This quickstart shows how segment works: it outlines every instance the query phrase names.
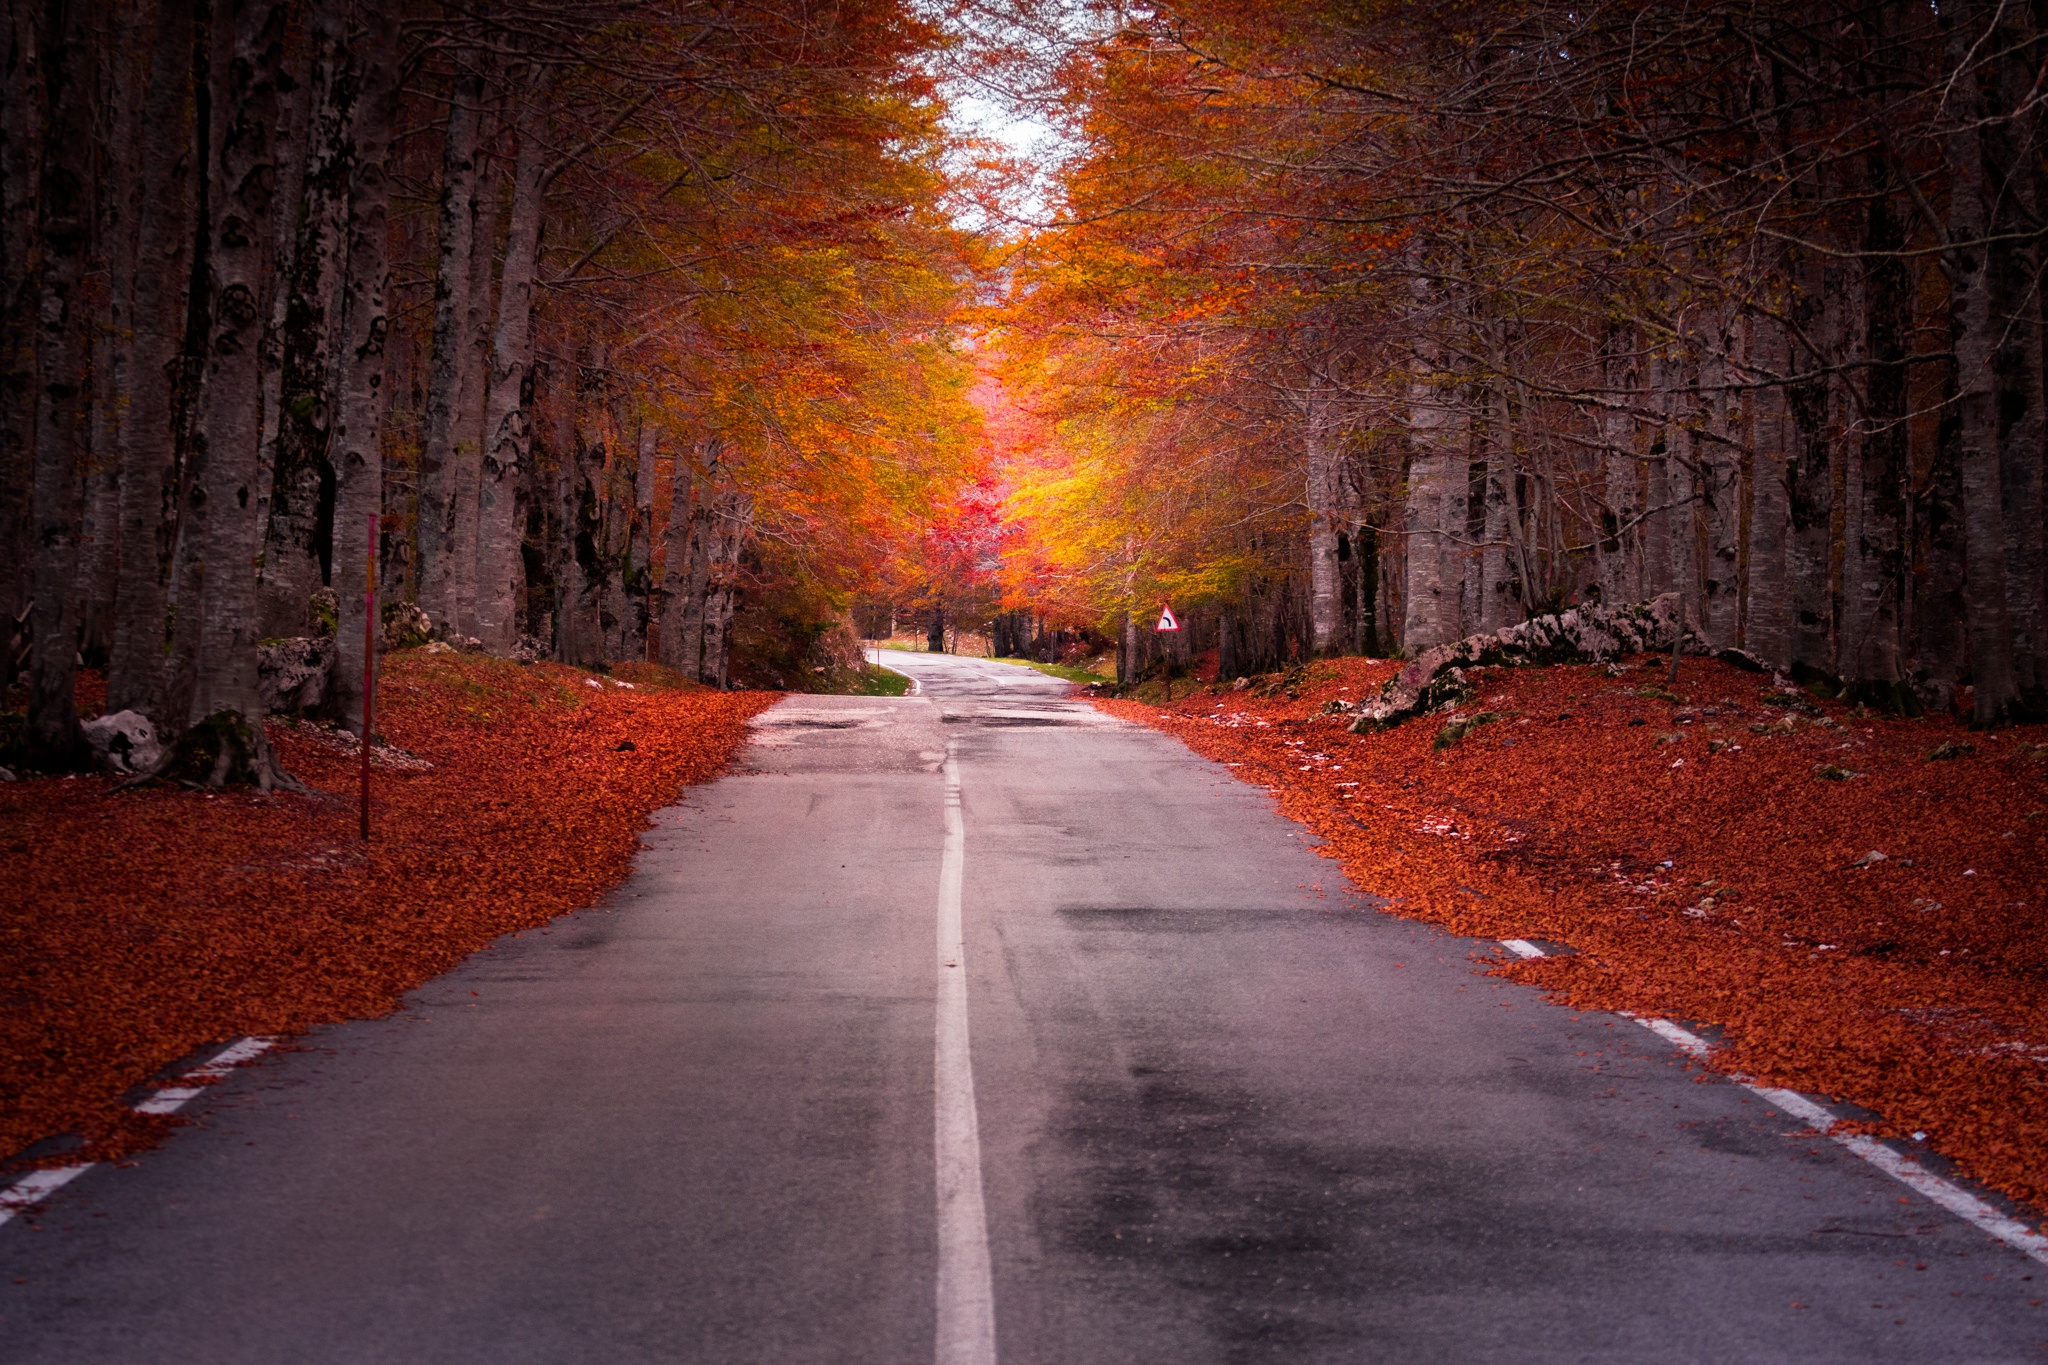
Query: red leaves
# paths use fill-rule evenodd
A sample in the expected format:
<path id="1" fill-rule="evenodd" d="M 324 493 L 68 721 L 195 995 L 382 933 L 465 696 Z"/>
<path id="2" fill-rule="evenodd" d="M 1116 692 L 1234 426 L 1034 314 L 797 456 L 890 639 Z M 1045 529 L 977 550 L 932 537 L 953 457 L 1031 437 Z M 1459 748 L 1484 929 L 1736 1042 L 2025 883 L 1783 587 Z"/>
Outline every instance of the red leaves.
<path id="1" fill-rule="evenodd" d="M 1328 699 L 1365 697 L 1392 666 L 1358 659 L 1318 666 L 1300 701 L 1259 701 L 1252 692 L 1201 693 L 1167 711 L 1112 701 L 1104 709 L 1163 728 L 1274 790 L 1283 811 L 1314 829 L 1362 888 L 1398 899 L 1394 909 L 1477 936 L 1546 938 L 1574 946 L 1577 956 L 1503 965 L 1502 973 L 1543 985 L 1574 1007 L 1640 1010 L 1725 1027 L 1717 1065 L 1872 1107 L 1898 1132 L 1923 1131 L 1979 1178 L 2019 1197 L 2048 1203 L 2048 932 L 2044 932 L 2043 875 L 2048 869 L 2048 737 L 2036 727 L 1965 738 L 1952 722 L 1865 716 L 1782 693 L 1719 664 L 1687 660 L 1674 702 L 1662 695 L 1666 659 L 1624 670 L 1582 667 L 1483 671 L 1461 717 L 1498 716 L 1434 748 L 1449 717 L 1424 717 L 1378 735 L 1350 736 L 1345 717 L 1316 714 Z M 1830 781 L 1816 773 L 1829 766 L 1858 775 Z M 1945 742 L 1958 752 L 1928 759 Z"/>
<path id="2" fill-rule="evenodd" d="M 121 1152 L 149 1139 L 115 1105 L 122 1091 L 207 1042 L 252 1033 L 276 1034 L 390 1010 L 399 996 L 493 939 L 592 902 L 624 877 L 649 812 L 720 770 L 744 738 L 746 721 L 776 697 L 678 688 L 653 667 L 622 669 L 593 689 L 580 669 L 405 652 L 387 660 L 379 714 L 383 739 L 434 764 L 424 772 L 376 768 L 372 843 L 366 851 L 354 834 L 354 759 L 288 724 L 270 727 L 288 770 L 332 798 L 150 790 L 114 794 L 109 782 L 81 779 L 0 784 L 0 1059 L 0 1155 L 59 1130 L 104 1137 Z"/>

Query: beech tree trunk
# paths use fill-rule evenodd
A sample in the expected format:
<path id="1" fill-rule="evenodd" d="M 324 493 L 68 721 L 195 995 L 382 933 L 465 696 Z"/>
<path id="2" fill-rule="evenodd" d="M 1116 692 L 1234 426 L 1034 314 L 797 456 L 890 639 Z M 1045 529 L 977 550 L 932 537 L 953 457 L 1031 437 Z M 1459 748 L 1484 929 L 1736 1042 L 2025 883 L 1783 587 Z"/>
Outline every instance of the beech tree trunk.
<path id="1" fill-rule="evenodd" d="M 651 604 L 654 498 L 660 435 L 654 422 L 641 418 L 637 438 L 638 460 L 633 487 L 633 505 L 627 559 L 622 585 L 627 611 L 622 627 L 621 657 L 631 659 L 647 658 L 651 642 Z"/>
<path id="2" fill-rule="evenodd" d="M 40 63 L 42 4 L 17 1 L 6 10 L 5 52 L 0 54 L 0 687 L 12 686 L 21 663 L 12 640 L 17 623 L 28 624 L 35 574 L 33 503 L 35 467 L 36 377 L 35 344 L 39 303 L 37 189 L 40 180 L 45 86 Z"/>
<path id="3" fill-rule="evenodd" d="M 85 275 L 93 237 L 93 190 L 86 157 L 74 154 L 44 159 L 38 206 L 39 288 L 34 430 L 35 625 L 29 705 L 22 746 L 30 762 L 48 768 L 70 767 L 79 757 L 81 739 L 73 695 L 79 629 L 78 544 L 88 448 L 86 377 L 92 327 Z M 86 0 L 52 0 L 41 63 L 47 98 L 48 136 L 53 146 L 82 150 L 91 146 L 94 87 L 90 28 L 93 6 Z"/>
<path id="4" fill-rule="evenodd" d="M 506 653 L 516 640 L 523 571 L 521 548 L 525 521 L 519 499 L 531 447 L 532 299 L 538 263 L 548 169 L 541 133 L 545 125 L 546 75 L 536 75 L 518 109 L 519 140 L 484 423 L 484 446 L 478 504 L 478 566 L 477 633 L 487 651 Z"/>
<path id="5" fill-rule="evenodd" d="M 432 354 L 419 473 L 418 520 L 418 586 L 420 603 L 435 623 L 455 627 L 459 614 L 455 567 L 460 524 L 469 514 L 460 460 L 455 451 L 462 423 L 463 379 L 469 353 L 468 336 L 477 214 L 478 150 L 484 85 L 474 66 L 475 54 L 465 54 L 466 71 L 452 86 L 443 148 L 438 263 L 435 279 Z"/>
<path id="6" fill-rule="evenodd" d="M 139 163 L 141 98 L 147 83 L 141 8 L 122 8 L 105 25 L 99 95 L 96 273 L 104 278 L 103 312 L 93 336 L 89 481 L 82 531 L 79 577 L 82 599 L 80 654 L 94 667 L 105 668 L 110 653 L 120 547 L 120 484 L 124 444 L 128 426 L 134 332 L 134 292 L 141 177 Z"/>
<path id="7" fill-rule="evenodd" d="M 459 391 L 459 412 L 451 453 L 447 490 L 451 500 L 453 529 L 448 552 L 452 585 L 452 628 L 467 638 L 476 636 L 478 526 L 477 509 L 495 301 L 493 279 L 500 201 L 505 180 L 502 161 L 493 157 L 481 172 L 470 256 L 471 266 Z"/>
<path id="8" fill-rule="evenodd" d="M 1306 500 L 1308 512 L 1311 648 L 1319 656 L 1340 652 L 1343 642 L 1337 520 L 1341 495 L 1341 448 L 1333 431 L 1329 385 L 1321 376 L 1312 375 L 1307 379 L 1300 412 L 1306 473 Z"/>
<path id="9" fill-rule="evenodd" d="M 1949 21 L 1949 55 L 1954 67 L 1955 130 L 1950 137 L 1948 161 L 1952 179 L 1947 228 L 1951 245 L 1944 258 L 1951 286 L 1951 327 L 1957 382 L 1957 468 L 1964 526 L 1965 575 L 1963 583 L 1975 723 L 1990 724 L 2005 720 L 2018 698 L 2006 597 L 2005 535 L 1995 366 L 1999 324 L 1994 305 L 1991 252 L 1984 240 L 1992 223 L 1987 208 L 1994 189 L 1977 120 L 1986 112 L 1971 59 L 1985 22 L 1981 6 L 1968 0 L 1956 0 L 1943 14 Z"/>
<path id="10" fill-rule="evenodd" d="M 383 511 L 382 425 L 387 401 L 387 298 L 389 279 L 390 144 L 398 112 L 399 22 L 395 0 L 362 0 L 351 48 L 360 67 L 348 193 L 346 281 L 342 296 L 341 348 L 333 458 L 335 482 L 333 580 L 339 604 L 335 675 L 330 704 L 335 715 L 366 742 L 364 674 L 365 589 L 373 552 L 367 528 Z"/>
<path id="11" fill-rule="evenodd" d="M 664 542 L 664 569 L 659 595 L 657 661 L 679 672 L 684 672 L 687 596 L 693 529 L 698 514 L 696 506 L 697 481 L 693 464 L 679 452 L 675 457 L 669 513 Z"/>
<path id="12" fill-rule="evenodd" d="M 265 459 L 271 472 L 271 494 L 259 602 L 260 628 L 267 637 L 305 633 L 309 598 L 331 570 L 334 473 L 329 448 L 333 418 L 333 337 L 346 248 L 348 183 L 352 172 L 352 123 L 358 111 L 361 73 L 344 54 L 347 28 L 346 0 L 321 0 L 312 10 L 310 101 L 303 144 L 305 168 L 289 213 L 279 213 L 280 245 L 291 244 L 274 313 L 278 325 L 276 372 L 267 391 Z"/>
<path id="13" fill-rule="evenodd" d="M 1791 610 L 1787 582 L 1787 538 L 1789 523 L 1788 458 L 1793 442 L 1793 427 L 1782 380 L 1790 369 L 1788 339 L 1783 325 L 1771 317 L 1752 320 L 1752 361 L 1759 385 L 1754 391 L 1753 450 L 1744 587 L 1744 648 L 1776 669 L 1792 663 Z"/>
<path id="14" fill-rule="evenodd" d="M 183 344 L 192 243 L 196 229 L 191 157 L 194 134 L 190 110 L 194 29 L 193 0 L 159 0 L 141 128 L 139 215 L 127 412 L 123 422 L 119 548 L 112 641 L 108 669 L 108 711 L 132 709 L 154 716 L 162 715 L 163 651 L 166 643 L 165 586 L 176 519 L 176 407 L 174 389 Z"/>
<path id="15" fill-rule="evenodd" d="M 280 775 L 263 731 L 256 658 L 256 557 L 262 539 L 261 352 L 271 273 L 271 195 L 276 182 L 275 150 L 286 6 L 278 0 L 242 0 L 228 9 L 227 59 L 211 66 L 218 137 L 212 144 L 208 174 L 212 183 L 208 230 L 209 326 L 180 538 L 200 589 L 184 600 L 197 611 L 196 631 L 179 633 L 186 646 L 172 661 L 174 695 L 183 705 L 169 719 L 179 741 L 168 762 L 211 784 L 251 780 L 267 790 Z"/>

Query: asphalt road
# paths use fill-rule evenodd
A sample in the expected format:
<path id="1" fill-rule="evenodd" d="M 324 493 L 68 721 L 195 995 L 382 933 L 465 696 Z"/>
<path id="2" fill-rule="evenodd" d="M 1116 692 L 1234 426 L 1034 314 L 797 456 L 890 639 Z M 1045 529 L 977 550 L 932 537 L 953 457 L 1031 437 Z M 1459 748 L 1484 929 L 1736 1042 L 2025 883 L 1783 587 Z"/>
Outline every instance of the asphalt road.
<path id="1" fill-rule="evenodd" d="M 659 815 L 634 877 L 602 906 L 499 944 L 413 995 L 394 1017 L 327 1029 L 236 1073 L 188 1110 L 198 1122 L 127 1169 L 97 1168 L 0 1233 L 0 1360 L 11 1362 L 929 1362 L 969 1362 L 2004 1361 L 2048 1358 L 2048 1273 L 1729 1084 L 1698 1081 L 1667 1043 L 1622 1019 L 1569 1012 L 1474 970 L 1482 945 L 1379 913 L 1257 792 L 1161 735 L 1105 719 L 1038 674 L 979 661 L 900 654 L 922 693 L 905 699 L 796 697 L 768 713 L 740 768 Z M 941 932 L 948 837 L 957 855 L 962 959 Z"/>

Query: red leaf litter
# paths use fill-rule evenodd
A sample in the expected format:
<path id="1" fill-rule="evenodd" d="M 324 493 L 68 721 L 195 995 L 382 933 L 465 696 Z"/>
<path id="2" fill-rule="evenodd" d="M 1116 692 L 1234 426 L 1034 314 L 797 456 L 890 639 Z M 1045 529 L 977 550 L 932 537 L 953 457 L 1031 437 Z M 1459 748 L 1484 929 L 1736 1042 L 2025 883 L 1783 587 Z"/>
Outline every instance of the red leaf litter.
<path id="1" fill-rule="evenodd" d="M 1919 1133 L 1976 1179 L 2043 1210 L 2048 1204 L 2048 740 L 2042 726 L 1974 733 L 1948 719 L 1905 720 L 1815 701 L 1714 661 L 1686 660 L 1674 692 L 1662 657 L 1618 665 L 1480 670 L 1460 708 L 1361 736 L 1328 703 L 1369 697 L 1398 665 L 1358 659 L 1316 664 L 1286 692 L 1204 690 L 1165 709 L 1130 701 L 1098 701 L 1110 713 L 1159 728 L 1273 792 L 1283 813 L 1314 830 L 1360 889 L 1390 898 L 1390 910 L 1472 936 L 1555 941 L 1575 954 L 1494 966 L 1572 1006 L 1660 1015 L 1726 1031 L 1712 1066 L 1869 1107 L 1887 1137 Z M 1449 722 L 1491 715 L 1457 738 Z"/>
<path id="2" fill-rule="evenodd" d="M 72 1156 L 112 1158 L 153 1142 L 166 1123 L 133 1115 L 120 1098 L 201 1046 L 249 1034 L 292 1034 L 326 1022 L 384 1014 L 408 991 L 494 939 L 593 902 L 625 877 L 650 813 L 721 770 L 745 739 L 748 719 L 777 700 L 776 694 L 709 692 L 642 664 L 595 676 L 570 667 L 404 651 L 386 659 L 373 761 L 373 841 L 366 850 L 356 834 L 359 760 L 352 737 L 311 726 L 272 722 L 268 730 L 290 772 L 316 790 L 315 796 L 145 788 L 118 792 L 112 779 L 87 777 L 0 782 L 0 1156 L 61 1133 L 85 1142 Z M 89 677 L 79 691 L 87 715 L 98 708 L 100 684 Z"/>

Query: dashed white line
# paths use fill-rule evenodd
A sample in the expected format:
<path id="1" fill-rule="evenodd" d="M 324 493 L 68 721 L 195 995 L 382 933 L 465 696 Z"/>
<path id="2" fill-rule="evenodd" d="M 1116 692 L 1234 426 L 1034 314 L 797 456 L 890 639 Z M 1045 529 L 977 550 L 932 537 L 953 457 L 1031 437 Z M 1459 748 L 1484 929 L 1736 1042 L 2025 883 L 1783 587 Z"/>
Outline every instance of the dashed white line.
<path id="1" fill-rule="evenodd" d="M 225 1075 L 235 1067 L 253 1059 L 274 1046 L 276 1040 L 268 1037 L 250 1037 L 241 1040 L 225 1049 L 205 1064 L 178 1078 L 187 1084 L 162 1088 L 134 1108 L 143 1114 L 167 1114 L 173 1112 L 202 1092 L 206 1085 Z"/>
<path id="2" fill-rule="evenodd" d="M 938 1238 L 935 1365 L 994 1365 L 996 1357 L 992 1284 L 968 1026 L 967 974 L 961 904 L 964 861 L 964 820 L 955 742 L 949 742 L 945 764 L 945 836 L 942 851 L 937 916 L 937 997 L 935 1055 L 935 1153 Z"/>
<path id="3" fill-rule="evenodd" d="M 1787 1115 L 1797 1119 L 1946 1210 L 2033 1259 L 2048 1265 L 2048 1237 L 2036 1232 L 1981 1199 L 1872 1137 L 1834 1131 L 1839 1119 L 1821 1105 L 1794 1091 L 1759 1084 L 1744 1076 L 1732 1073 L 1729 1079 Z M 1705 1059 L 1713 1049 L 1705 1039 L 1668 1020 L 1623 1014 L 1696 1059 Z M 1548 955 L 1524 939 L 1501 940 L 1503 946 L 1525 959 Z"/>
<path id="4" fill-rule="evenodd" d="M 0 1226 L 9 1221 L 19 1212 L 44 1202 L 50 1195 L 90 1169 L 94 1163 L 88 1163 L 33 1171 L 0 1194 Z"/>
<path id="5" fill-rule="evenodd" d="M 269 1037 L 247 1037 L 227 1047 L 202 1065 L 177 1077 L 180 1084 L 163 1087 L 134 1107 L 137 1113 L 152 1115 L 170 1114 L 203 1092 L 206 1086 L 273 1047 L 277 1040 Z M 4 1225 L 22 1211 L 44 1203 L 51 1195 L 99 1163 L 90 1162 L 33 1171 L 0 1193 L 0 1225 Z"/>

